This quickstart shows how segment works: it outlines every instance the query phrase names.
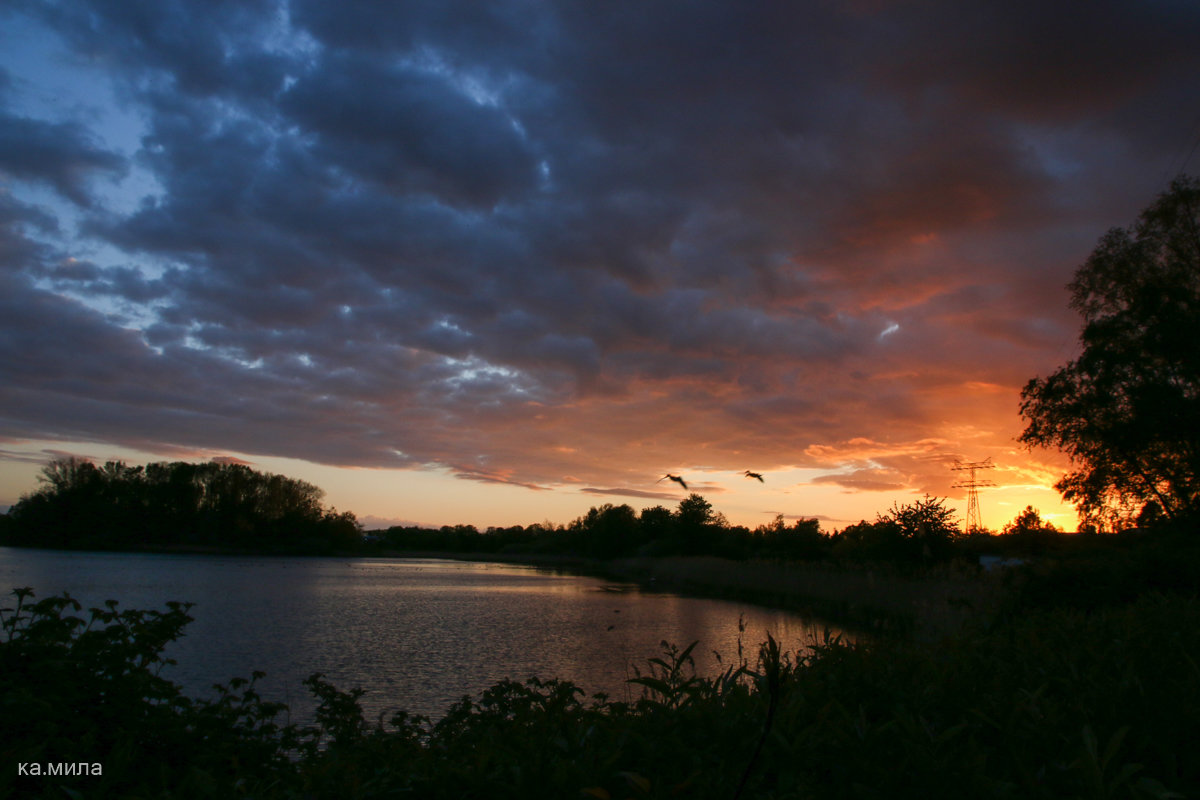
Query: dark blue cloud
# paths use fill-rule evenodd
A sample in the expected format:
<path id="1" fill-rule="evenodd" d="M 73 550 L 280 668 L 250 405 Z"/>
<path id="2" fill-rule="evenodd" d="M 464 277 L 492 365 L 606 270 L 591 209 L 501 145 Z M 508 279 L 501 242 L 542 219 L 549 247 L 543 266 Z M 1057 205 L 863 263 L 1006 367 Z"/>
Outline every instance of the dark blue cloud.
<path id="1" fill-rule="evenodd" d="M 298 125 L 315 138 L 314 155 L 326 164 L 393 194 L 430 194 L 451 203 L 491 207 L 502 200 L 523 194 L 537 183 L 537 161 L 516 120 L 484 98 L 470 96 L 470 86 L 457 85 L 454 77 L 418 63 L 398 66 L 359 55 L 338 54 L 322 60 L 284 94 L 280 106 L 288 121 Z"/>
<path id="2" fill-rule="evenodd" d="M 582 484 L 619 487 L 641 463 L 723 463 L 755 448 L 755 464 L 818 463 L 809 448 L 856 439 L 922 441 L 931 425 L 966 431 L 964 383 L 1013 386 L 1053 364 L 1074 334 L 1062 287 L 1104 228 L 1127 222 L 1168 179 L 1196 135 L 1177 115 L 1200 67 L 1197 12 L 1186 4 L 1068 6 L 1021 3 L 812 5 L 507 3 L 219 2 L 49 3 L 26 0 L 4 12 L 5 23 L 51 31 L 77 68 L 102 77 L 140 129 L 128 151 L 105 143 L 95 119 L 63 112 L 53 119 L 24 101 L 40 77 L 0 57 L 0 171 L 17 182 L 0 199 L 0 270 L 7 282 L 0 366 L 15 377 L 0 401 L 0 433 L 286 455 L 334 464 L 444 464 L 471 478 L 545 486 L 571 475 Z M 146 196 L 114 202 L 113 177 L 145 175 Z M 1010 439 L 1009 418 L 986 423 L 992 442 Z M 926 467 L 892 465 L 907 482 Z"/>
<path id="3" fill-rule="evenodd" d="M 49 122 L 7 113 L 0 106 L 0 176 L 47 186 L 79 206 L 88 207 L 92 206 L 91 181 L 96 177 L 121 175 L 126 169 L 126 159 L 102 147 L 82 124 L 73 122 Z"/>

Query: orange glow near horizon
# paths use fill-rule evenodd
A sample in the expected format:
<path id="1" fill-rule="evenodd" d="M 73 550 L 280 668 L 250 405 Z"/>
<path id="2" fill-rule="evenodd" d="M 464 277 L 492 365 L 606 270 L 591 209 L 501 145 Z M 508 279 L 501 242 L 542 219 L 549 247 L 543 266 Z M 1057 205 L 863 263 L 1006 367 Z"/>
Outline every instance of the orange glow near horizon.
<path id="1" fill-rule="evenodd" d="M 782 515 L 787 520 L 817 518 L 827 532 L 886 513 L 896 504 L 902 505 L 925 497 L 921 489 L 857 490 L 818 480 L 837 476 L 840 471 L 793 467 L 765 471 L 762 483 L 730 470 L 676 468 L 687 477 L 689 491 L 647 478 L 645 486 L 626 486 L 630 493 L 589 493 L 576 483 L 565 483 L 536 492 L 519 485 L 462 480 L 446 469 L 408 470 L 338 467 L 290 459 L 256 457 L 245 454 L 220 454 L 249 464 L 252 468 L 305 480 L 325 490 L 324 505 L 353 512 L 368 530 L 395 525 L 443 526 L 467 523 L 481 529 L 538 523 L 567 524 L 595 506 L 628 504 L 637 511 L 659 504 L 672 509 L 691 492 L 701 494 L 732 524 L 754 528 Z M 1076 516 L 1049 483 L 1037 483 L 1037 476 L 1050 477 L 1044 465 L 999 462 L 996 487 L 979 490 L 981 514 L 986 529 L 999 531 L 1028 505 L 1038 510 L 1043 519 L 1065 530 L 1074 530 Z M 174 460 L 205 460 L 217 454 L 156 456 L 144 452 L 84 444 L 25 442 L 30 461 L 0 460 L 0 503 L 15 503 L 22 494 L 38 489 L 36 455 L 52 448 L 63 456 L 73 451 L 94 461 L 122 460 L 131 465 Z M 961 490 L 929 491 L 930 496 L 944 497 L 960 521 L 965 517 L 967 501 Z M 864 439 L 854 444 L 868 448 L 872 444 Z M 946 484 L 956 477 L 947 470 Z"/>
<path id="2" fill-rule="evenodd" d="M 1114 4 L 1071 39 L 1071 81 L 1063 82 L 1063 36 L 1071 10 L 994 3 L 985 26 L 953 4 L 886 4 L 869 24 L 844 3 L 810 3 L 803 14 L 781 14 L 773 4 L 715 3 L 686 16 L 667 4 L 609 4 L 602 26 L 573 4 L 488 4 L 478 13 L 428 15 L 418 3 L 345 3 L 333 14 L 243 2 L 234 13 L 210 13 L 197 1 L 155 4 L 155 26 L 134 6 L 85 0 L 60 15 L 18 2 L 0 30 L 0 278 L 0 509 L 36 488 L 40 466 L 60 454 L 133 463 L 227 457 L 322 487 L 326 503 L 374 528 L 394 523 L 488 527 L 570 522 L 602 503 L 675 507 L 686 494 L 660 476 L 678 474 L 732 523 L 754 528 L 782 515 L 840 528 L 930 494 L 967 513 L 954 462 L 994 459 L 993 486 L 980 491 L 982 523 L 998 530 L 1029 505 L 1066 530 L 1077 521 L 1052 486 L 1067 469 L 1061 454 L 1019 449 L 1021 388 L 1078 355 L 1081 320 L 1071 302 L 1072 277 L 1113 227 L 1129 225 L 1200 153 L 1175 108 L 1195 91 L 1197 18 L 1187 4 Z"/>

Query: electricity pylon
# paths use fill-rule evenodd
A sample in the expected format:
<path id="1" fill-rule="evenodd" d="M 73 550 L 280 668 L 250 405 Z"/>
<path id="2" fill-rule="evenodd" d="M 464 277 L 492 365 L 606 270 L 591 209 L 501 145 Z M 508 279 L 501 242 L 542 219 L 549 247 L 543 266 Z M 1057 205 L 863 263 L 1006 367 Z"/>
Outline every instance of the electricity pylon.
<path id="1" fill-rule="evenodd" d="M 990 457 L 984 461 L 968 462 L 957 460 L 951 469 L 957 471 L 969 471 L 969 477 L 952 484 L 952 488 L 966 488 L 968 492 L 968 505 L 966 521 L 966 532 L 970 533 L 983 528 L 980 515 L 978 489 L 984 487 L 996 486 L 993 481 L 977 478 L 977 470 L 994 469 L 995 465 Z"/>

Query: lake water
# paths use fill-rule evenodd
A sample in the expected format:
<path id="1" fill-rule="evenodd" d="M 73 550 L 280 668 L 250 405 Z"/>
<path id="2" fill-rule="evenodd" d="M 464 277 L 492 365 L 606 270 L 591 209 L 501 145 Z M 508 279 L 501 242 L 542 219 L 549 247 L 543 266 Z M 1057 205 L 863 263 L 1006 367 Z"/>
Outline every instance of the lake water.
<path id="1" fill-rule="evenodd" d="M 556 678 L 571 680 L 590 694 L 603 691 L 613 699 L 636 699 L 640 689 L 625 682 L 649 658 L 661 655 L 662 640 L 684 646 L 698 640 L 694 654 L 698 673 L 715 674 L 725 665 L 737 662 L 739 637 L 751 662 L 768 631 L 788 649 L 802 648 L 826 628 L 822 622 L 747 604 L 646 592 L 637 587 L 517 565 L 426 559 L 301 558 L 69 552 L 0 548 L 0 591 L 11 608 L 11 588 L 30 585 L 40 598 L 67 591 L 87 608 L 115 598 L 122 608 L 164 609 L 167 600 L 191 601 L 194 620 L 166 653 L 180 662 L 163 672 L 193 696 L 208 696 L 212 685 L 262 669 L 268 676 L 257 686 L 264 697 L 289 703 L 293 721 L 309 721 L 314 706 L 301 681 L 315 671 L 343 690 L 361 686 L 367 692 L 361 702 L 370 719 L 402 709 L 438 718 L 463 695 L 473 695 L 503 679 Z"/>

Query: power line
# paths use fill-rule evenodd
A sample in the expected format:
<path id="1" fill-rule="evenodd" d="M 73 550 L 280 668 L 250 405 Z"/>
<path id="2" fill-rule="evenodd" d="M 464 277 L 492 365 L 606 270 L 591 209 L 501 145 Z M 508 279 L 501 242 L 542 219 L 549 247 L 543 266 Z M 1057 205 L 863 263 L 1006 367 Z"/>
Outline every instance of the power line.
<path id="1" fill-rule="evenodd" d="M 978 489 L 997 485 L 993 481 L 977 478 L 977 470 L 994 469 L 996 465 L 988 457 L 985 461 L 969 462 L 957 460 L 951 469 L 955 471 L 969 471 L 969 477 L 952 484 L 952 488 L 966 488 L 968 492 L 968 506 L 966 522 L 966 532 L 969 533 L 983 529 L 979 505 Z"/>

